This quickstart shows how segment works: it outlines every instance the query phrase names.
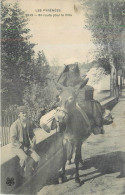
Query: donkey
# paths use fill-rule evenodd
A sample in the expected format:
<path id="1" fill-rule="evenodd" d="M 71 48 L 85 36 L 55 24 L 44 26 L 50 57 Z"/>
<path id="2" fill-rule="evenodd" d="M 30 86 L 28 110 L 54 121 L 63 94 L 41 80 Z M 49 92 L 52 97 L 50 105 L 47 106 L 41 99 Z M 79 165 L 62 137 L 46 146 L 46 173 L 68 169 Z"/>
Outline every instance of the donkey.
<path id="1" fill-rule="evenodd" d="M 62 183 L 66 180 L 65 169 L 65 167 L 67 159 L 67 144 L 70 144 L 74 146 L 75 160 L 74 159 L 76 169 L 75 174 L 75 181 L 78 187 L 79 185 L 80 187 L 79 168 L 79 163 L 81 159 L 81 148 L 83 141 L 87 139 L 90 135 L 92 133 L 91 128 L 91 126 L 88 118 L 84 111 L 80 109 L 80 108 L 77 104 L 76 99 L 79 89 L 83 88 L 86 84 L 88 82 L 83 81 L 83 83 L 78 86 L 76 91 L 74 88 L 70 87 L 64 87 L 63 85 L 63 89 L 61 93 L 60 94 L 61 103 L 61 107 L 57 108 L 57 110 L 55 116 L 56 122 L 58 127 L 66 127 L 64 128 L 63 137 L 63 148 L 62 167 L 62 172 L 60 176 L 61 182 Z M 98 134 L 102 133 L 99 130 Z"/>

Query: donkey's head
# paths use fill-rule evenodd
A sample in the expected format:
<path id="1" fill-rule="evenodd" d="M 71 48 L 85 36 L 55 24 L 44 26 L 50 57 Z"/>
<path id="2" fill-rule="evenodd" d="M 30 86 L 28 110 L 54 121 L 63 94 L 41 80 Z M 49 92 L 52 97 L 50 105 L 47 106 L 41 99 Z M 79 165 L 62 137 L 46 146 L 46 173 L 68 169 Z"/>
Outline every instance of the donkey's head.
<path id="1" fill-rule="evenodd" d="M 79 89 L 83 88 L 87 83 L 88 82 L 88 78 L 87 80 L 83 81 L 80 84 L 73 88 L 74 87 L 62 87 L 62 90 L 60 94 L 61 106 L 62 107 L 57 108 L 57 111 L 55 117 L 56 121 L 58 121 L 60 123 L 66 123 L 69 117 L 70 116 L 72 115 L 76 107 L 76 98 L 79 91 Z"/>

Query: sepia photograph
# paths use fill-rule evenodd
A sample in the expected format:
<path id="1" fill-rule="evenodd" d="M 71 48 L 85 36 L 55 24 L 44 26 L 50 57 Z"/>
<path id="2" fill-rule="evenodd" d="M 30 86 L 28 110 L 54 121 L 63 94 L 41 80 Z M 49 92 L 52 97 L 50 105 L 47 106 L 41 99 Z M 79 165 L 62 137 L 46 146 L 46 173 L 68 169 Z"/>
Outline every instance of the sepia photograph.
<path id="1" fill-rule="evenodd" d="M 0 194 L 30 195 L 125 195 L 125 0 L 14 0 L 1 0 L 0 6 L 1 14 L 1 98 L 0 102 L 1 118 L 1 143 L 0 154 L 1 158 L 0 165 Z"/>

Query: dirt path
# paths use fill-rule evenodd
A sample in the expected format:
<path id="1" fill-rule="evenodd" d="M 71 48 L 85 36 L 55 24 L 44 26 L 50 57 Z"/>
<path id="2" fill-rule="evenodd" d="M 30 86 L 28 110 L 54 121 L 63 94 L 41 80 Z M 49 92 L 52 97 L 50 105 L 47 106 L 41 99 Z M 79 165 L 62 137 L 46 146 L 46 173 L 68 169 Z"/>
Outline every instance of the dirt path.
<path id="1" fill-rule="evenodd" d="M 53 185 L 48 185 L 41 189 L 38 195 L 63 195 L 61 194 L 68 195 L 116 195 L 125 194 L 125 177 L 121 178 L 118 178 L 122 169 L 125 169 L 125 89 L 124 89 L 121 97 L 118 104 L 113 108 L 112 113 L 114 117 L 114 121 L 113 124 L 104 127 L 105 131 L 105 135 L 94 135 L 90 136 L 88 140 L 82 145 L 82 156 L 85 162 L 83 167 L 80 167 L 80 171 L 81 187 L 75 187 L 74 176 L 74 164 L 69 165 L 66 167 L 67 171 L 67 175 L 69 180 L 63 184 Z"/>

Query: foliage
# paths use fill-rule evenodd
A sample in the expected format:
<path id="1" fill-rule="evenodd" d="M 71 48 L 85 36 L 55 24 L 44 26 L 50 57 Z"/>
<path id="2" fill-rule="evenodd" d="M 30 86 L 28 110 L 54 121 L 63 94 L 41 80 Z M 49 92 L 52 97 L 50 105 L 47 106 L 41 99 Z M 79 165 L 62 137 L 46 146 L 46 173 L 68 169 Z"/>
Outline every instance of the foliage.
<path id="1" fill-rule="evenodd" d="M 48 77 L 50 70 L 49 64 L 43 51 L 38 51 L 36 58 L 35 55 L 34 49 L 35 44 L 30 43 L 30 36 L 29 35 L 30 29 L 27 28 L 28 20 L 26 17 L 24 12 L 19 7 L 18 3 L 12 4 L 6 4 L 5 0 L 2 3 L 2 27 L 1 25 L 2 33 L 2 56 L 1 54 L 2 60 L 2 110 L 4 110 L 4 114 L 7 113 L 16 112 L 18 106 L 24 104 L 28 106 L 29 110 L 29 116 L 34 120 L 38 119 L 38 115 L 46 106 L 46 111 L 48 111 L 47 105 L 49 105 L 53 99 L 55 95 L 54 91 L 56 87 L 51 85 L 48 81 Z"/>
<path id="2" fill-rule="evenodd" d="M 1 38 L 2 42 L 1 47 L 2 72 L 2 105 L 4 108 L 7 107 L 12 104 L 21 104 L 22 102 L 23 91 L 25 87 L 29 85 L 29 81 L 31 80 L 32 76 L 32 62 L 33 60 L 34 52 L 33 48 L 35 44 L 31 44 L 29 41 L 30 36 L 28 34 L 30 30 L 26 27 L 28 22 L 27 18 L 25 17 L 25 13 L 20 9 L 18 3 L 16 3 L 13 5 L 2 2 L 1 6 L 2 10 L 1 17 L 2 15 L 2 21 L 1 27 L 2 33 Z"/>
<path id="3" fill-rule="evenodd" d="M 53 58 L 51 62 L 51 72 L 54 76 L 55 74 L 55 78 L 56 76 L 57 78 L 63 69 L 63 67 L 58 65 L 60 64 L 59 63 L 58 58 L 53 57 Z"/>
<path id="4" fill-rule="evenodd" d="M 46 75 L 49 74 L 50 71 L 49 64 L 43 51 L 39 51 L 37 55 L 37 57 L 34 62 L 33 71 L 33 79 L 36 83 L 40 83 L 42 86 L 46 86 Z"/>
<path id="5" fill-rule="evenodd" d="M 111 70 L 109 62 L 109 59 L 107 58 L 98 58 L 98 66 L 104 68 L 107 74 L 109 74 Z"/>
<path id="6" fill-rule="evenodd" d="M 9 116 L 13 115 L 17 115 L 17 111 L 18 105 L 14 104 L 15 105 L 10 105 L 9 108 L 5 109 L 6 110 L 1 110 L 1 116 L 6 116 L 11 115 Z"/>
<path id="7" fill-rule="evenodd" d="M 84 62 L 79 64 L 79 68 L 82 69 L 82 68 L 85 69 L 89 70 L 90 69 L 98 63 L 94 60 L 91 62 L 86 63 Z"/>
<path id="8" fill-rule="evenodd" d="M 29 86 L 25 88 L 23 100 L 24 104 L 25 104 L 29 107 L 30 111 L 31 117 L 33 120 L 38 121 L 40 116 L 42 115 L 41 112 L 45 110 L 44 114 L 50 110 L 50 108 L 49 106 L 53 100 L 55 96 L 55 95 L 54 91 L 56 87 L 52 85 L 54 83 L 49 81 L 50 68 L 47 60 L 43 51 L 42 52 L 38 52 L 37 58 L 34 60 L 33 75 L 33 81 L 30 81 L 30 85 Z"/>
<path id="9" fill-rule="evenodd" d="M 105 58 L 105 61 L 107 61 L 106 66 L 102 66 L 107 69 L 107 64 L 109 64 L 108 59 L 109 61 L 110 54 L 112 54 L 114 62 L 115 67 L 118 69 L 122 66 L 123 62 L 123 45 L 121 41 L 122 41 L 122 34 L 121 34 L 124 29 L 125 25 L 125 2 L 121 0 L 93 0 L 94 1 L 89 0 L 85 0 L 83 1 L 85 2 L 81 1 L 83 4 L 85 9 L 87 9 L 86 18 L 87 25 L 85 27 L 92 31 L 93 41 L 96 45 L 98 50 L 98 53 L 97 58 Z M 109 53 L 109 46 L 111 51 Z"/>

